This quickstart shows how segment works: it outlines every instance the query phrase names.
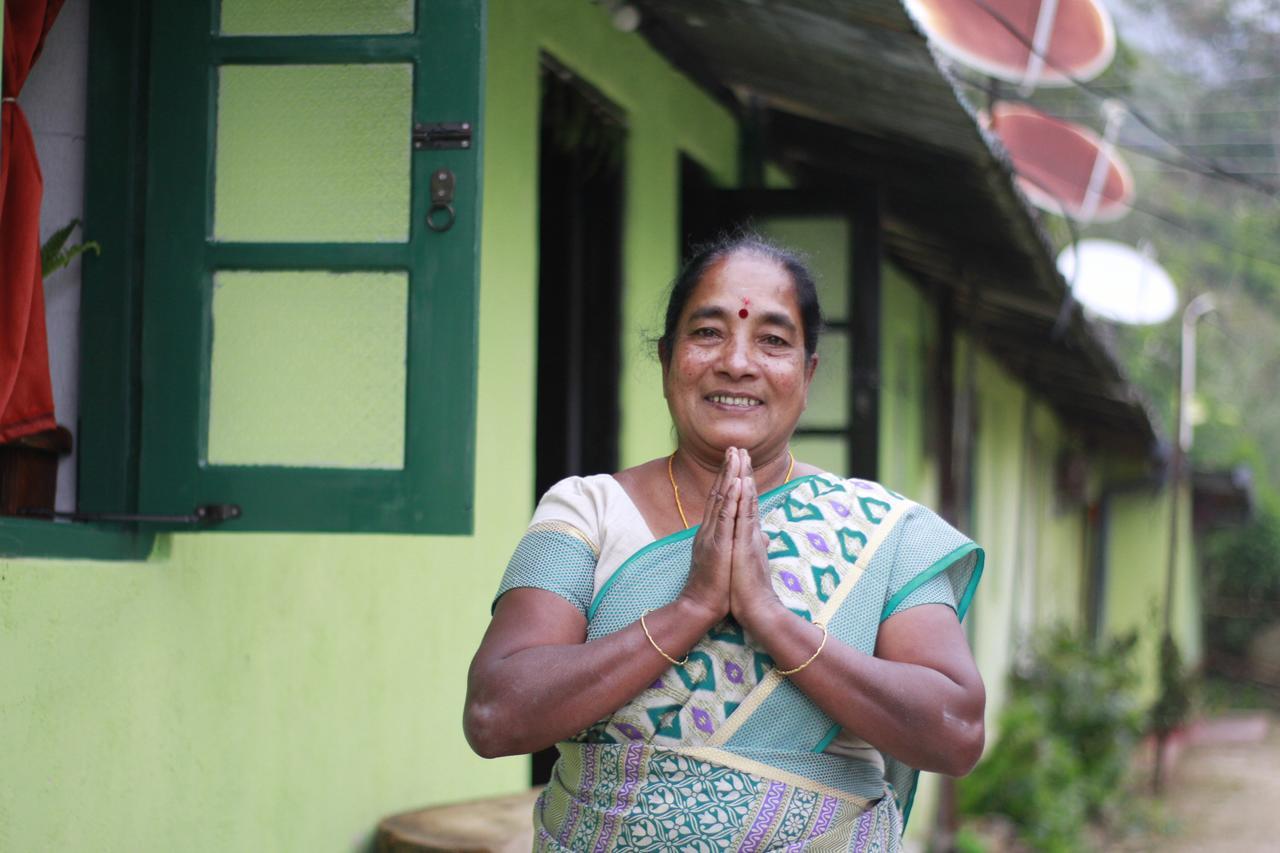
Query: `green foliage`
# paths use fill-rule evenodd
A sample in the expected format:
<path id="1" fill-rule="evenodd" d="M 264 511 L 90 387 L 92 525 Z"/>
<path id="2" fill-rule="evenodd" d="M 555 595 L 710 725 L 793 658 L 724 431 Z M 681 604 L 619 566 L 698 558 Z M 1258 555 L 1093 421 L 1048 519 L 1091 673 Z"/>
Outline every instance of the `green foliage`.
<path id="1" fill-rule="evenodd" d="M 1167 633 L 1161 640 L 1158 673 L 1159 686 L 1157 698 L 1150 711 L 1150 728 L 1158 735 L 1164 735 L 1172 731 L 1185 722 L 1190 713 L 1192 703 L 1193 681 L 1183 664 L 1180 652 L 1176 643 Z"/>
<path id="2" fill-rule="evenodd" d="M 1242 682 L 1223 676 L 1205 675 L 1200 684 L 1199 697 L 1199 705 L 1208 715 L 1237 710 L 1280 710 L 1280 692 L 1258 683 Z"/>
<path id="3" fill-rule="evenodd" d="M 1086 815 L 1085 799 L 1080 789 L 1081 765 L 1064 738 L 1053 730 L 1050 710 L 1042 697 L 1018 696 L 1007 704 L 1000 717 L 1001 736 L 992 752 L 959 786 L 959 807 L 963 813 L 972 815 L 995 812 L 1005 815 L 1018 826 L 1025 840 L 1040 851 L 1069 851 L 1077 849 L 1080 830 Z"/>
<path id="4" fill-rule="evenodd" d="M 1036 850 L 1069 852 L 1081 848 L 1081 832 L 1088 819 L 1105 818 L 1113 796 L 1124 784 L 1133 747 L 1140 732 L 1141 714 L 1135 696 L 1137 678 L 1132 658 L 1137 635 L 1127 635 L 1094 648 L 1067 629 L 1060 627 L 1037 639 L 1032 665 L 1011 679 L 1010 698 L 999 719 L 999 739 L 973 773 L 959 783 L 960 811 L 972 815 L 992 813 L 1004 815 L 1016 824 L 1024 840 Z"/>
<path id="5" fill-rule="evenodd" d="M 979 836 L 971 830 L 963 827 L 955 834 L 952 847 L 953 853 L 987 853 L 987 846 Z"/>
<path id="6" fill-rule="evenodd" d="M 1273 508 L 1264 504 L 1254 519 L 1242 526 L 1217 532 L 1206 541 L 1204 589 L 1206 604 L 1206 633 L 1215 651 L 1238 657 L 1246 655 L 1251 640 L 1257 632 L 1280 618 L 1280 517 Z"/>
<path id="7" fill-rule="evenodd" d="M 41 248 L 41 256 L 42 278 L 47 278 L 53 273 L 69 265 L 77 257 L 89 250 L 100 255 L 100 246 L 95 240 L 68 247 L 67 243 L 74 229 L 80 225 L 79 218 L 71 220 L 67 225 L 53 233 Z"/>

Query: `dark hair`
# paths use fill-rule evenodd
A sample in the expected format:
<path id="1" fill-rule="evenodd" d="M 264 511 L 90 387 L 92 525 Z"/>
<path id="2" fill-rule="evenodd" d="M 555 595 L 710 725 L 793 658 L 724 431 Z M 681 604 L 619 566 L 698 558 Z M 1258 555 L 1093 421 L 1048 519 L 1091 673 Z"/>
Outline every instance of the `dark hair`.
<path id="1" fill-rule="evenodd" d="M 753 232 L 743 231 L 730 234 L 723 234 L 715 240 L 697 247 L 672 284 L 666 312 L 663 333 L 658 341 L 669 354 L 680 316 L 694 289 L 708 271 L 718 263 L 740 253 L 749 253 L 774 262 L 787 272 L 792 281 L 803 327 L 805 356 L 812 356 L 816 351 L 823 320 L 814 277 L 800 253 L 782 247 Z"/>

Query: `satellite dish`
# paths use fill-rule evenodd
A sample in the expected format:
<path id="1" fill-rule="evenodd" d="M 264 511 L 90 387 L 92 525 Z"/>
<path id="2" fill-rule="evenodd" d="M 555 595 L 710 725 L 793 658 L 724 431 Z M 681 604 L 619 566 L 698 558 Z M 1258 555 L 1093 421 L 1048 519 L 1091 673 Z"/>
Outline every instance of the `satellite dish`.
<path id="1" fill-rule="evenodd" d="M 998 136 L 1010 155 L 1018 184 L 1030 200 L 1040 208 L 1083 222 L 1109 222 L 1126 215 L 1133 197 L 1134 182 L 1128 167 L 1115 151 L 1112 142 L 1101 139 L 1089 128 L 1049 116 L 1025 104 L 1001 102 L 994 105 L 991 114 L 983 117 L 988 128 Z"/>
<path id="2" fill-rule="evenodd" d="M 1178 299 L 1176 289 L 1170 277 L 1150 255 L 1118 242 L 1100 239 L 1086 239 L 1066 247 L 1057 257 L 1057 268 L 1071 284 L 1073 297 L 1093 313 L 1113 322 L 1134 325 L 1147 325 L 1161 323 L 1173 315 L 1177 309 Z"/>
<path id="3" fill-rule="evenodd" d="M 1072 77 L 1083 81 L 1098 76 L 1112 61 L 1116 47 L 1114 22 L 1098 0 L 906 0 L 905 6 L 930 41 L 947 55 L 985 74 L 1022 85 L 1027 92 L 1036 85 L 1063 86 L 1072 84 Z"/>

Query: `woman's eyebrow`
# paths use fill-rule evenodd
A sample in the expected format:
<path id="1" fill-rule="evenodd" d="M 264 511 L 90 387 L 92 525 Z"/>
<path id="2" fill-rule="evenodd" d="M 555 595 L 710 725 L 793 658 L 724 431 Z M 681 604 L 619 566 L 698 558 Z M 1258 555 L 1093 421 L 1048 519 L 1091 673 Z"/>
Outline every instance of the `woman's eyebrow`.
<path id="1" fill-rule="evenodd" d="M 796 331 L 796 326 L 786 314 L 779 312 L 766 312 L 760 316 L 764 325 L 775 325 L 792 332 Z"/>
<path id="2" fill-rule="evenodd" d="M 705 306 L 696 309 L 691 313 L 689 318 L 690 322 L 705 319 L 718 319 L 723 320 L 728 317 L 728 311 L 721 307 L 715 306 Z"/>
<path id="3" fill-rule="evenodd" d="M 726 320 L 731 312 L 720 306 L 709 305 L 698 308 L 691 312 L 689 318 L 690 322 L 706 319 Z M 796 324 L 783 312 L 763 312 L 760 317 L 762 323 L 768 325 L 774 325 L 792 332 L 796 331 Z"/>

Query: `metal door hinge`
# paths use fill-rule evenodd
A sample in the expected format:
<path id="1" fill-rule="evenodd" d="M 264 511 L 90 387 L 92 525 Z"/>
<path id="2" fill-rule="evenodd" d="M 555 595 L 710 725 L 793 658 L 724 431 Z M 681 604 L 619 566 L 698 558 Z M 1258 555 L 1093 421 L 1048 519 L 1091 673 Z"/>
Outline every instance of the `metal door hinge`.
<path id="1" fill-rule="evenodd" d="M 471 122 L 443 122 L 441 123 L 415 123 L 412 134 L 412 142 L 414 150 L 465 149 L 471 147 L 472 127 Z"/>

